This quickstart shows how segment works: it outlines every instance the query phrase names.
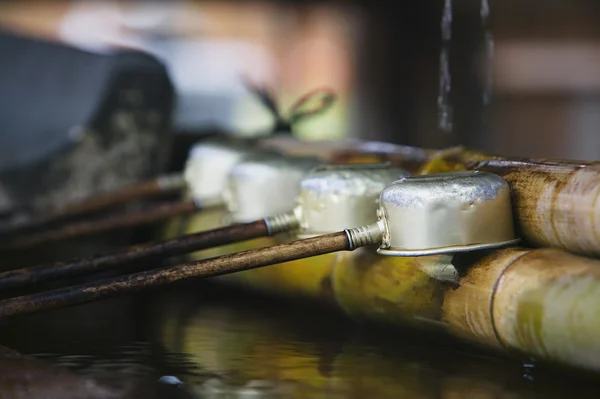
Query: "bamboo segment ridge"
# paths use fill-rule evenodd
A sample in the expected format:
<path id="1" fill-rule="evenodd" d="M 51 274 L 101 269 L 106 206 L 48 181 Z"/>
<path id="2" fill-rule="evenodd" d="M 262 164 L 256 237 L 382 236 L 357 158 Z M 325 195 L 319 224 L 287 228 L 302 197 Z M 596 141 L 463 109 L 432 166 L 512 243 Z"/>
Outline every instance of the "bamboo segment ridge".
<path id="1" fill-rule="evenodd" d="M 444 321 L 449 325 L 451 332 L 459 336 L 468 336 L 484 344 L 496 346 L 534 358 L 600 372 L 600 343 L 597 338 L 600 331 L 600 262 L 566 253 L 555 249 L 520 249 L 516 248 L 497 252 L 481 260 L 479 267 L 469 270 L 461 285 L 474 288 L 448 291 L 444 303 Z"/>
<path id="2" fill-rule="evenodd" d="M 333 292 L 346 312 L 356 317 L 369 318 L 396 324 L 436 330 L 494 350 L 600 372 L 600 344 L 597 339 L 600 328 L 600 310 L 597 305 L 600 295 L 600 262 L 554 249 L 534 249 L 513 248 L 493 251 L 479 259 L 463 261 L 457 259 L 454 266 L 442 257 L 406 258 L 383 258 L 366 249 L 342 256 L 332 267 Z"/>

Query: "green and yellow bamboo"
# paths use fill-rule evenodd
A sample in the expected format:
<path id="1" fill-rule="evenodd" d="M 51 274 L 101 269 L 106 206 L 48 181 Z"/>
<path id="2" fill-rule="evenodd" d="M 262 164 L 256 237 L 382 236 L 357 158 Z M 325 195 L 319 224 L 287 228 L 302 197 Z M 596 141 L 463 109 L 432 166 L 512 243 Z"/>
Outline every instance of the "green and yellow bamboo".
<path id="1" fill-rule="evenodd" d="M 326 255 L 217 278 L 223 282 L 239 284 L 263 292 L 311 299 L 340 308 L 354 317 L 437 331 L 506 354 L 514 354 L 600 372 L 600 306 L 600 261 L 570 254 L 560 249 L 534 249 L 520 248 L 497 250 L 484 257 L 453 266 L 444 255 L 415 258 L 394 258 L 377 255 L 373 248 L 364 248 L 349 253 Z M 597 165 L 564 161 L 524 161 L 501 159 L 460 149 L 427 154 L 431 161 L 423 163 L 416 173 L 430 173 L 466 169 L 484 170 L 502 175 L 511 185 L 514 195 L 515 212 L 520 232 L 529 242 L 589 254 L 598 254 L 593 228 L 596 203 L 600 188 L 600 176 Z M 290 238 L 280 237 L 257 240 L 194 255 L 198 257 L 216 256 L 223 253 L 271 245 Z M 187 233 L 199 228 L 212 228 L 203 215 L 196 215 L 187 226 Z M 343 161 L 362 160 L 360 153 L 358 158 L 346 157 Z M 226 212 L 223 208 L 221 222 L 226 223 Z"/>
<path id="2" fill-rule="evenodd" d="M 600 306 L 600 261 L 575 255 L 556 249 L 536 249 L 514 248 L 494 251 L 489 255 L 470 263 L 457 266 L 456 273 L 443 255 L 414 258 L 385 257 L 377 254 L 373 248 L 363 248 L 352 252 L 320 257 L 281 264 L 255 271 L 248 271 L 218 278 L 228 283 L 234 283 L 272 294 L 287 295 L 312 299 L 328 305 L 339 306 L 349 316 L 397 325 L 437 331 L 509 355 L 517 355 L 600 372 Z"/>

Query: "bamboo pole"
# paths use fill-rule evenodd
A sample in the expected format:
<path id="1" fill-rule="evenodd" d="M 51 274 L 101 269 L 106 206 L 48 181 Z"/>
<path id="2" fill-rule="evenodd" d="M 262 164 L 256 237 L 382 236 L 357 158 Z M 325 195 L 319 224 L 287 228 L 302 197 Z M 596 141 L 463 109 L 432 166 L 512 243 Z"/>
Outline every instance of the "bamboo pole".
<path id="1" fill-rule="evenodd" d="M 451 257 L 443 255 L 408 258 L 379 256 L 373 248 L 366 247 L 350 252 L 340 252 L 323 264 L 315 264 L 315 259 L 302 259 L 254 271 L 250 271 L 222 277 L 226 282 L 245 285 L 258 291 L 276 296 L 287 296 L 291 292 L 302 292 L 301 299 L 313 299 L 324 305 L 333 307 L 358 320 L 373 320 L 404 328 L 408 327 L 435 332 L 468 342 L 499 354 L 529 358 L 596 372 L 600 370 L 600 306 L 600 261 L 567 253 L 559 249 L 541 249 L 513 248 L 460 255 L 451 262 Z M 325 267 L 318 279 L 311 279 L 311 267 L 316 265 Z M 281 290 L 277 283 L 283 281 L 286 288 Z"/>
<path id="2" fill-rule="evenodd" d="M 516 248 L 500 251 L 481 260 L 477 269 L 471 269 L 464 278 L 464 286 L 471 288 L 448 291 L 444 305 L 444 318 L 454 333 L 460 336 L 468 335 L 483 343 L 500 347 L 535 358 L 600 372 L 600 306 L 600 261 L 580 257 L 555 249 L 520 249 Z M 464 309 L 471 309 L 468 313 Z"/>
<path id="3" fill-rule="evenodd" d="M 34 248 L 40 245 L 73 238 L 83 236 L 130 228 L 165 220 L 178 215 L 189 214 L 200 210 L 194 201 L 184 201 L 178 200 L 169 202 L 163 203 L 150 209 L 143 209 L 132 212 L 122 212 L 109 215 L 104 218 L 100 218 L 71 223 L 60 227 L 55 230 L 47 230 L 30 234 L 18 235 L 15 237 L 7 239 L 0 247 L 0 252 L 24 250 Z"/>
<path id="4" fill-rule="evenodd" d="M 483 170 L 498 174 L 508 182 L 512 190 L 515 215 L 522 236 L 535 246 L 544 247 L 548 246 L 562 248 L 571 252 L 600 257 L 600 201 L 600 163 L 523 160 L 490 160 L 476 162 L 470 165 L 471 169 Z"/>
<path id="5" fill-rule="evenodd" d="M 19 269 L 0 273 L 0 291 L 22 287 L 45 281 L 66 277 L 87 274 L 110 269 L 136 261 L 160 257 L 166 257 L 220 246 L 275 234 L 289 230 L 297 227 L 298 223 L 294 215 L 279 215 L 247 223 L 235 224 L 202 232 L 180 236 L 176 238 L 136 245 L 115 253 L 80 259 L 68 262 L 57 262 Z"/>
<path id="6" fill-rule="evenodd" d="M 310 260 L 302 259 L 280 263 L 267 267 L 225 275 L 212 280 L 218 283 L 231 285 L 263 294 L 267 293 L 271 295 L 292 300 L 317 302 L 320 306 L 338 307 L 332 290 L 330 278 L 331 270 L 337 259 L 342 253 L 338 252 L 311 257 Z M 290 242 L 290 237 L 280 236 L 262 238 L 207 250 L 209 254 L 202 252 L 194 254 L 194 258 L 198 259 L 230 253 L 253 249 Z"/>
<path id="7" fill-rule="evenodd" d="M 192 277 L 200 277 L 205 278 L 252 269 L 277 263 L 339 251 L 352 250 L 358 245 L 367 245 L 367 241 L 353 239 L 350 230 L 255 250 L 251 250 L 176 266 L 141 272 L 91 283 L 23 296 L 0 301 L 0 318 L 10 316 L 37 312 L 94 301 L 110 297 L 168 284 Z"/>
<path id="8" fill-rule="evenodd" d="M 513 354 L 594 371 L 600 371 L 600 307 L 600 261 L 571 254 L 558 249 L 537 249 L 513 248 L 491 251 L 485 256 L 471 254 L 451 261 L 441 255 L 417 258 L 388 258 L 377 255 L 370 249 L 364 248 L 353 252 L 342 254 L 332 269 L 333 290 L 336 298 L 345 312 L 355 317 L 373 319 L 399 325 L 433 330 L 509 355 Z"/>

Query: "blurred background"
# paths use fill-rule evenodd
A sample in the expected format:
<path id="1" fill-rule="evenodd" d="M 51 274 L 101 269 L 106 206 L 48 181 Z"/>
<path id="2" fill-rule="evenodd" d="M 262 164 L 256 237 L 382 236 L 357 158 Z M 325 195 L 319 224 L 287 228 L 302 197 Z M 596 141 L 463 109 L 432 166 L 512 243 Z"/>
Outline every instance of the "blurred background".
<path id="1" fill-rule="evenodd" d="M 451 38 L 442 39 L 444 0 L 403 2 L 285 1 L 170 1 L 53 1 L 3 1 L 0 5 L 0 24 L 5 30 L 65 43 L 97 53 L 113 47 L 146 50 L 165 64 L 176 91 L 177 104 L 174 119 L 175 131 L 199 131 L 212 127 L 247 135 L 269 128 L 272 117 L 243 86 L 240 77 L 245 75 L 273 87 L 283 108 L 308 91 L 325 85 L 336 92 L 339 98 L 333 109 L 298 126 L 298 136 L 305 139 L 337 139 L 355 137 L 431 147 L 463 144 L 506 155 L 596 159 L 600 144 L 596 128 L 600 121 L 600 24 L 600 4 L 594 0 L 549 1 L 517 0 L 452 0 Z M 446 51 L 451 82 L 447 96 L 440 95 L 441 51 Z M 440 127 L 440 100 L 450 102 L 452 129 Z"/>
<path id="2" fill-rule="evenodd" d="M 137 182 L 165 171 L 165 156 L 180 159 L 169 167 L 178 168 L 187 154 L 176 138 L 186 136 L 186 144 L 212 133 L 246 136 L 268 133 L 274 126 L 274 117 L 243 82 L 245 78 L 270 89 L 283 114 L 300 97 L 320 87 L 333 90 L 338 98 L 331 109 L 295 124 L 294 135 L 305 140 L 367 139 L 434 148 L 462 145 L 506 156 L 597 160 L 600 147 L 600 24 L 600 3 L 592 0 L 504 0 L 447 0 L 403 2 L 289 1 L 17 1 L 0 1 L 0 189 L 0 209 L 31 201 L 44 208 Z M 165 155 L 174 141 L 180 153 Z"/>

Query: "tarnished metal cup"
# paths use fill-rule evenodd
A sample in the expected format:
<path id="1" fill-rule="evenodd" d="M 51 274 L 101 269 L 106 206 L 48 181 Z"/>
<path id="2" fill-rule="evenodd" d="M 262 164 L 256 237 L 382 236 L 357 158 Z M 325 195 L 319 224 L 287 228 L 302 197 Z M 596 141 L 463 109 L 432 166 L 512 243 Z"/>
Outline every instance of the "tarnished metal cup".
<path id="1" fill-rule="evenodd" d="M 203 207 L 223 204 L 223 194 L 226 188 L 228 175 L 232 168 L 240 162 L 246 159 L 255 158 L 272 155 L 274 151 L 252 148 L 247 146 L 215 140 L 207 141 L 195 145 L 191 148 L 184 171 L 184 178 L 187 184 L 190 195 L 198 205 Z"/>
<path id="2" fill-rule="evenodd" d="M 514 233 L 512 209 L 508 184 L 499 176 L 489 173 L 474 171 L 436 174 L 402 178 L 386 188 L 382 191 L 378 213 L 383 231 L 383 240 L 378 253 L 394 256 L 418 256 L 469 251 L 505 246 L 519 242 Z"/>
<path id="3" fill-rule="evenodd" d="M 286 212 L 291 212 L 294 208 L 299 189 L 300 181 L 314 168 L 320 164 L 319 160 L 313 157 L 292 157 L 272 154 L 264 157 L 244 160 L 233 167 L 228 175 L 225 199 L 232 222 L 248 222 Z"/>
<path id="4" fill-rule="evenodd" d="M 379 205 L 379 197 L 384 188 L 400 177 L 410 175 L 406 170 L 384 164 L 366 165 L 328 165 L 319 167 L 314 170 L 300 182 L 300 191 L 295 212 L 301 227 L 299 238 L 327 233 L 370 224 L 377 221 L 376 211 Z"/>

